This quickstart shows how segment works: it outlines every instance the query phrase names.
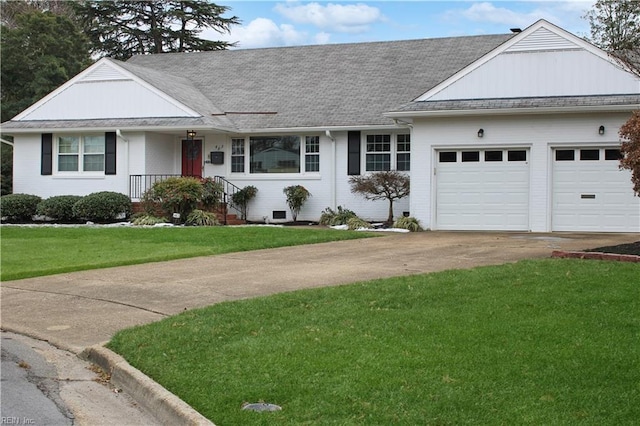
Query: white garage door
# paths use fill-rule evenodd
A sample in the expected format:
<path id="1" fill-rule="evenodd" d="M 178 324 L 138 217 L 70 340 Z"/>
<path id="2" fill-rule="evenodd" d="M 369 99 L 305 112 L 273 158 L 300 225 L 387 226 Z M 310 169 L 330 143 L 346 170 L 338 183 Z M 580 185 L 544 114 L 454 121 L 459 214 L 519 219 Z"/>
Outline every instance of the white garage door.
<path id="1" fill-rule="evenodd" d="M 484 149 L 476 150 L 437 151 L 436 184 L 436 229 L 445 230 L 529 230 L 529 186 L 530 176 L 529 171 L 528 150 L 518 149 Z"/>
<path id="2" fill-rule="evenodd" d="M 554 149 L 553 158 L 553 181 L 552 230 L 559 231 L 640 232 L 640 198 L 633 196 L 630 171 L 619 170 L 619 150 L 612 148 L 598 148 L 566 149 Z"/>

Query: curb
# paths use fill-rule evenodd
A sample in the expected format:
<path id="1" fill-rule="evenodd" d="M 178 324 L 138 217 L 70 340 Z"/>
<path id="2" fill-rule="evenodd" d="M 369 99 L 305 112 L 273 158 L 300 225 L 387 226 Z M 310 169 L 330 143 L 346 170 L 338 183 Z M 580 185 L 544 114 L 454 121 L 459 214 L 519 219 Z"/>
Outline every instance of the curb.
<path id="1" fill-rule="evenodd" d="M 596 252 L 567 251 L 566 251 L 553 251 L 551 255 L 552 258 L 568 258 L 585 259 L 594 260 L 617 261 L 627 262 L 640 263 L 640 256 L 636 255 L 629 255 L 608 253 Z"/>
<path id="2" fill-rule="evenodd" d="M 102 346 L 91 346 L 78 355 L 80 358 L 96 364 L 111 375 L 111 383 L 120 388 L 133 398 L 159 421 L 163 424 L 215 426 L 214 424 L 176 396 L 132 366 L 122 357 Z"/>

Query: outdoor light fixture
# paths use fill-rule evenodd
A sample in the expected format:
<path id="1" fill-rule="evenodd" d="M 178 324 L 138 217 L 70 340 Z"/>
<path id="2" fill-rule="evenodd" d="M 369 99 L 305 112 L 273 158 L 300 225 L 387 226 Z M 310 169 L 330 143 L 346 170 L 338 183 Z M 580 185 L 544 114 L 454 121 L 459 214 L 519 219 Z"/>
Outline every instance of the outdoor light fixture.
<path id="1" fill-rule="evenodd" d="M 480 128 L 477 133 L 477 135 L 480 139 L 481 138 L 484 136 L 484 129 Z"/>
<path id="2" fill-rule="evenodd" d="M 187 138 L 188 140 L 192 140 L 194 139 L 196 135 L 196 131 L 192 130 L 187 130 Z"/>
<path id="3" fill-rule="evenodd" d="M 602 125 L 601 125 L 598 130 L 598 132 L 600 135 L 604 135 L 605 131 L 605 127 Z"/>

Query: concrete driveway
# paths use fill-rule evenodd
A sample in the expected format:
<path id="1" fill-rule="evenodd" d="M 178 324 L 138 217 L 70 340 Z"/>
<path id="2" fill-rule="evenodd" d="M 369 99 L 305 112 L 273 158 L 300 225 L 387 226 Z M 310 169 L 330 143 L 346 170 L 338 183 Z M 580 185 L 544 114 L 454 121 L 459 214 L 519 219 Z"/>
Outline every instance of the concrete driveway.
<path id="1" fill-rule="evenodd" d="M 375 238 L 222 255 L 64 274 L 52 276 L 4 282 L 1 287 L 2 328 L 48 341 L 59 347 L 78 353 L 87 347 L 108 341 L 115 332 L 121 329 L 158 320 L 185 310 L 227 301 L 307 288 L 344 284 L 364 280 L 518 261 L 522 259 L 550 257 L 553 250 L 572 251 L 637 241 L 639 234 L 547 234 L 513 233 L 424 232 L 407 234 L 393 234 Z"/>

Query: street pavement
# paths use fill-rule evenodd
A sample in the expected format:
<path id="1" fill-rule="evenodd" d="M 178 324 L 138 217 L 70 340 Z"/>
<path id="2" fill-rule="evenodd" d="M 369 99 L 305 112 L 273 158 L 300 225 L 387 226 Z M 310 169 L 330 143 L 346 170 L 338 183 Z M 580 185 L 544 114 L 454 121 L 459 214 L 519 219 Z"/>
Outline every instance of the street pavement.
<path id="1" fill-rule="evenodd" d="M 553 250 L 574 251 L 637 241 L 640 234 L 552 234 L 477 232 L 423 232 L 419 233 L 385 235 L 381 237 L 204 257 L 80 272 L 5 282 L 1 285 L 2 328 L 48 342 L 71 353 L 78 354 L 86 348 L 106 342 L 119 330 L 133 326 L 153 322 L 182 311 L 225 301 L 242 299 L 307 288 L 338 285 L 371 279 L 514 262 L 522 259 L 550 257 Z"/>

